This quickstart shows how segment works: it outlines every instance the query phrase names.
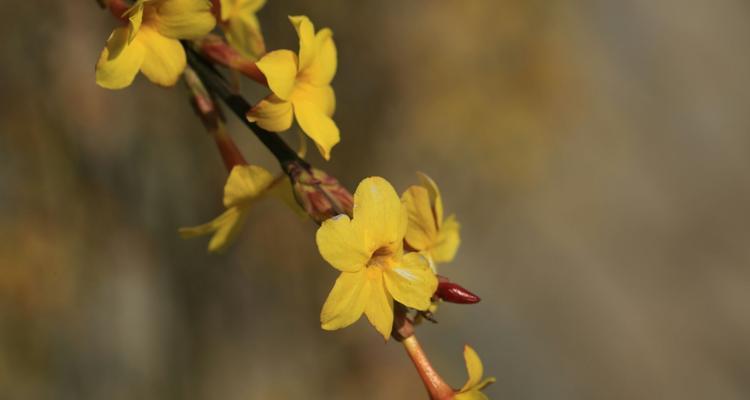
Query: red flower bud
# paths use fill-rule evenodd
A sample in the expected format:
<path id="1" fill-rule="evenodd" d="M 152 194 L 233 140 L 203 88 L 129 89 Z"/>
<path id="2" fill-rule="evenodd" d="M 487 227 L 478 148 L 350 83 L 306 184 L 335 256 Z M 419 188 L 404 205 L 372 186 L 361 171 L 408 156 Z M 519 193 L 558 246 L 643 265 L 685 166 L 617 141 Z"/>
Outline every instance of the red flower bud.
<path id="1" fill-rule="evenodd" d="M 448 281 L 447 278 L 439 277 L 439 283 L 435 295 L 442 300 L 453 303 L 462 304 L 471 304 L 478 303 L 481 299 L 476 295 L 459 285 L 455 283 Z"/>

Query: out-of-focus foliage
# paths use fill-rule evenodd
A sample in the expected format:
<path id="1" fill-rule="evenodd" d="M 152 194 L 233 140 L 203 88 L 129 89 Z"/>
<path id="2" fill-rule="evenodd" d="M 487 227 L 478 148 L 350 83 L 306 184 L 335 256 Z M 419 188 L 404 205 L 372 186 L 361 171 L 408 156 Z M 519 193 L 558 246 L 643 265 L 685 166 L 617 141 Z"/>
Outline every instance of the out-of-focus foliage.
<path id="1" fill-rule="evenodd" d="M 483 297 L 479 305 L 441 305 L 439 329 L 422 323 L 419 337 L 438 369 L 457 388 L 466 379 L 460 352 L 466 342 L 480 351 L 486 373 L 499 379 L 485 391 L 493 399 L 748 399 L 750 316 L 750 112 L 749 5 L 729 0 L 598 2 L 517 1 L 307 1 L 271 1 L 258 13 L 269 48 L 295 48 L 297 39 L 286 16 L 304 14 L 335 31 L 338 55 L 336 120 L 343 137 L 326 169 L 351 188 L 366 175 L 386 176 L 399 192 L 416 183 L 413 171 L 425 171 L 440 185 L 446 209 L 456 213 L 462 225 L 460 252 L 440 271 Z M 222 256 L 206 255 L 205 242 L 180 240 L 176 228 L 217 216 L 226 173 L 212 142 L 190 110 L 183 89 L 163 90 L 139 77 L 131 88 L 113 93 L 95 86 L 94 64 L 114 21 L 93 2 L 19 2 L 0 12 L 0 102 L 0 397 L 31 399 L 237 399 L 260 398 L 393 399 L 423 396 L 423 389 L 400 346 L 388 345 L 363 321 L 333 334 L 319 329 L 318 313 L 337 273 L 317 255 L 313 224 L 300 220 L 281 203 L 263 202 L 253 208 L 238 242 Z M 278 171 L 272 160 L 235 119 L 228 125 L 250 162 Z M 247 90 L 249 98 L 260 100 L 263 90 Z"/>

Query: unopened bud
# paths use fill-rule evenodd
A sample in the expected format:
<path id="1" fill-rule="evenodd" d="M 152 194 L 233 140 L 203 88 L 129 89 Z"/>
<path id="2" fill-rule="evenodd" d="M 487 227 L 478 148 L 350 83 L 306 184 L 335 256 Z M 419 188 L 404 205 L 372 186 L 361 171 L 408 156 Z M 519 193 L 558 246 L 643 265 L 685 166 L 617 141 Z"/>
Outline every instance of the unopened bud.
<path id="1" fill-rule="evenodd" d="M 478 303 L 481 299 L 476 295 L 459 285 L 450 281 L 446 278 L 442 276 L 438 276 L 439 280 L 438 287 L 435 293 L 435 296 L 447 302 L 462 304 L 471 304 Z"/>
<path id="2" fill-rule="evenodd" d="M 320 170 L 313 168 L 306 168 L 300 165 L 293 164 L 288 167 L 288 172 L 293 182 L 294 192 L 296 200 L 309 216 L 317 223 L 321 223 L 327 219 L 340 214 L 352 215 L 353 201 L 351 193 L 342 186 L 335 178 Z"/>

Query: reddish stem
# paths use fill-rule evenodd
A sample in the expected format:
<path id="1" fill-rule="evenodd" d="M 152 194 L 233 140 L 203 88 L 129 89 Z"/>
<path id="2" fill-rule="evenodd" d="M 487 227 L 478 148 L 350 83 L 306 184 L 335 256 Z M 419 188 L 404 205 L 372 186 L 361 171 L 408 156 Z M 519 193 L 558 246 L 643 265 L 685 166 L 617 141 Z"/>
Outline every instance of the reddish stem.
<path id="1" fill-rule="evenodd" d="M 454 391 L 442 378 L 432 366 L 427 357 L 424 351 L 417 340 L 415 335 L 411 335 L 403 340 L 402 342 L 408 354 L 419 374 L 425 386 L 429 393 L 431 400 L 452 400 L 454 397 Z"/>
<path id="2" fill-rule="evenodd" d="M 215 130 L 213 135 L 225 166 L 230 173 L 234 166 L 241 165 L 247 165 L 247 162 L 236 145 L 235 143 L 225 130 L 223 124 L 219 124 L 221 125 Z"/>

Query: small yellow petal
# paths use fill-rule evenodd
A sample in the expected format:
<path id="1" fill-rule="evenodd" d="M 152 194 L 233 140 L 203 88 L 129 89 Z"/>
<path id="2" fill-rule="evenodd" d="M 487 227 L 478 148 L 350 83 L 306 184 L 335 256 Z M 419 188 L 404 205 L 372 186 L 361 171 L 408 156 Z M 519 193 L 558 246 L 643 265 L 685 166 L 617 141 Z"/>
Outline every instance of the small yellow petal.
<path id="1" fill-rule="evenodd" d="M 468 376 L 466 384 L 462 387 L 461 391 L 467 390 L 473 388 L 479 384 L 483 375 L 483 365 L 477 353 L 469 346 L 465 344 L 464 351 L 464 355 Z"/>
<path id="2" fill-rule="evenodd" d="M 127 16 L 129 21 L 129 26 L 130 30 L 128 40 L 129 43 L 134 39 L 141 26 L 143 18 L 144 8 L 144 1 L 137 1 L 131 8 L 127 10 L 123 16 Z"/>
<path id="3" fill-rule="evenodd" d="M 221 0 L 221 20 L 227 20 L 238 15 L 240 16 L 249 14 L 253 14 L 265 5 L 266 0 Z"/>
<path id="4" fill-rule="evenodd" d="M 455 215 L 450 215 L 444 222 L 438 234 L 437 239 L 429 251 L 430 255 L 434 262 L 440 263 L 444 263 L 452 261 L 460 245 L 460 225 L 457 221 Z"/>
<path id="5" fill-rule="evenodd" d="M 394 298 L 401 303 L 409 307 L 419 310 L 427 310 L 431 304 L 431 298 L 437 288 L 438 282 L 436 276 L 432 271 L 426 258 L 418 253 L 408 253 L 403 256 L 400 265 L 385 269 L 385 286 Z"/>
<path id="6" fill-rule="evenodd" d="M 327 160 L 330 159 L 330 154 L 331 150 L 340 140 L 340 132 L 333 119 L 326 114 L 325 105 L 316 104 L 305 98 L 296 98 L 292 101 L 294 109 L 294 114 L 300 127 L 315 143 L 322 156 Z"/>
<path id="7" fill-rule="evenodd" d="M 329 86 L 335 75 L 337 67 L 337 51 L 332 36 L 332 32 L 329 28 L 324 28 L 317 33 L 315 39 L 315 54 L 308 66 L 302 70 L 300 80 L 304 80 L 316 86 Z"/>
<path id="8" fill-rule="evenodd" d="M 490 385 L 496 382 L 496 378 L 494 377 L 488 377 L 483 380 L 478 384 L 475 387 L 476 390 L 481 390 Z"/>
<path id="9" fill-rule="evenodd" d="M 129 30 L 126 26 L 114 30 L 107 41 L 107 45 L 102 51 L 96 66 L 96 80 L 97 84 L 105 88 L 112 89 L 120 89 L 129 86 L 133 81 L 144 60 L 145 54 L 144 46 L 136 40 L 127 45 L 127 39 L 129 34 Z"/>
<path id="10" fill-rule="evenodd" d="M 141 42 L 145 50 L 145 56 L 141 68 L 141 72 L 153 83 L 163 86 L 172 86 L 176 83 L 186 66 L 186 58 L 184 50 L 181 44 L 178 40 L 169 38 L 162 35 L 158 32 L 144 25 L 133 43 Z"/>
<path id="11" fill-rule="evenodd" d="M 261 195 L 269 186 L 273 182 L 273 177 L 270 172 L 259 166 L 253 165 L 238 165 L 232 169 L 225 185 L 223 202 L 226 208 L 246 204 L 251 200 Z"/>
<path id="12" fill-rule="evenodd" d="M 312 63 L 317 51 L 315 37 L 314 26 L 307 16 L 290 16 L 289 18 L 296 30 L 299 37 L 299 52 L 300 58 L 297 72 L 298 71 L 303 71 Z"/>
<path id="13" fill-rule="evenodd" d="M 245 57 L 255 60 L 266 52 L 264 39 L 260 29 L 260 25 L 255 14 L 248 14 L 231 18 L 228 20 L 225 32 L 228 43 Z"/>
<path id="14" fill-rule="evenodd" d="M 369 259 L 371 254 L 365 246 L 364 232 L 350 220 L 348 216 L 342 214 L 324 221 L 316 234 L 316 241 L 321 256 L 330 264 L 335 268 L 341 271 L 352 272 L 364 269 L 366 264 Z"/>
<path id="15" fill-rule="evenodd" d="M 342 272 L 336 281 L 322 309 L 320 318 L 322 328 L 326 330 L 334 330 L 343 328 L 350 325 L 358 320 L 361 316 L 364 310 L 370 294 L 370 286 L 366 277 L 366 271 L 363 269 L 356 272 Z"/>
<path id="16" fill-rule="evenodd" d="M 406 242 L 413 248 L 421 251 L 429 248 L 436 242 L 438 235 L 437 226 L 431 204 L 428 190 L 421 186 L 412 186 L 403 193 L 402 198 L 408 214 L 408 226 L 405 237 Z"/>
<path id="17" fill-rule="evenodd" d="M 281 99 L 274 95 L 270 95 L 258 103 L 250 110 L 246 116 L 250 122 L 254 122 L 262 128 L 272 132 L 280 132 L 288 130 L 291 127 L 293 119 L 293 108 L 291 103 Z"/>
<path id="18" fill-rule="evenodd" d="M 240 13 L 254 13 L 264 6 L 267 0 L 237 0 L 238 4 L 239 4 L 238 8 Z"/>
<path id="19" fill-rule="evenodd" d="M 280 98 L 284 100 L 288 100 L 294 88 L 297 72 L 297 55 L 288 50 L 277 50 L 265 54 L 256 64 L 266 78 L 270 89 Z"/>
<path id="20" fill-rule="evenodd" d="M 246 209 L 235 207 L 231 207 L 218 217 L 208 223 L 193 227 L 185 228 L 180 228 L 178 232 L 184 238 L 191 238 L 204 235 L 213 234 L 208 246 L 209 252 L 220 252 L 224 251 L 240 231 L 246 216 Z"/>
<path id="21" fill-rule="evenodd" d="M 211 3 L 206 0 L 169 0 L 165 1 L 153 2 L 157 15 L 155 19 L 154 24 L 161 34 L 170 38 L 177 39 L 195 39 L 204 36 L 210 32 L 215 26 L 216 21 L 211 12 Z M 149 7 L 150 2 L 147 2 L 145 7 Z"/>
<path id="22" fill-rule="evenodd" d="M 378 267 L 368 267 L 367 272 L 368 280 L 371 286 L 370 296 L 366 304 L 364 311 L 369 321 L 384 338 L 386 340 L 390 339 L 393 323 L 394 314 L 393 307 L 393 299 L 386 289 L 384 283 L 383 274 Z"/>
<path id="23" fill-rule="evenodd" d="M 419 178 L 422 186 L 428 191 L 430 198 L 430 202 L 434 208 L 435 216 L 437 223 L 439 229 L 441 225 L 443 220 L 443 207 L 442 198 L 438 187 L 436 183 L 427 175 L 421 172 L 416 172 Z"/>
<path id="24" fill-rule="evenodd" d="M 370 177 L 361 181 L 354 194 L 354 208 L 353 212 L 355 224 L 366 230 L 367 247 L 372 252 L 385 245 L 398 243 L 402 241 L 406 231 L 407 219 L 406 211 L 391 184 L 381 177 Z"/>

